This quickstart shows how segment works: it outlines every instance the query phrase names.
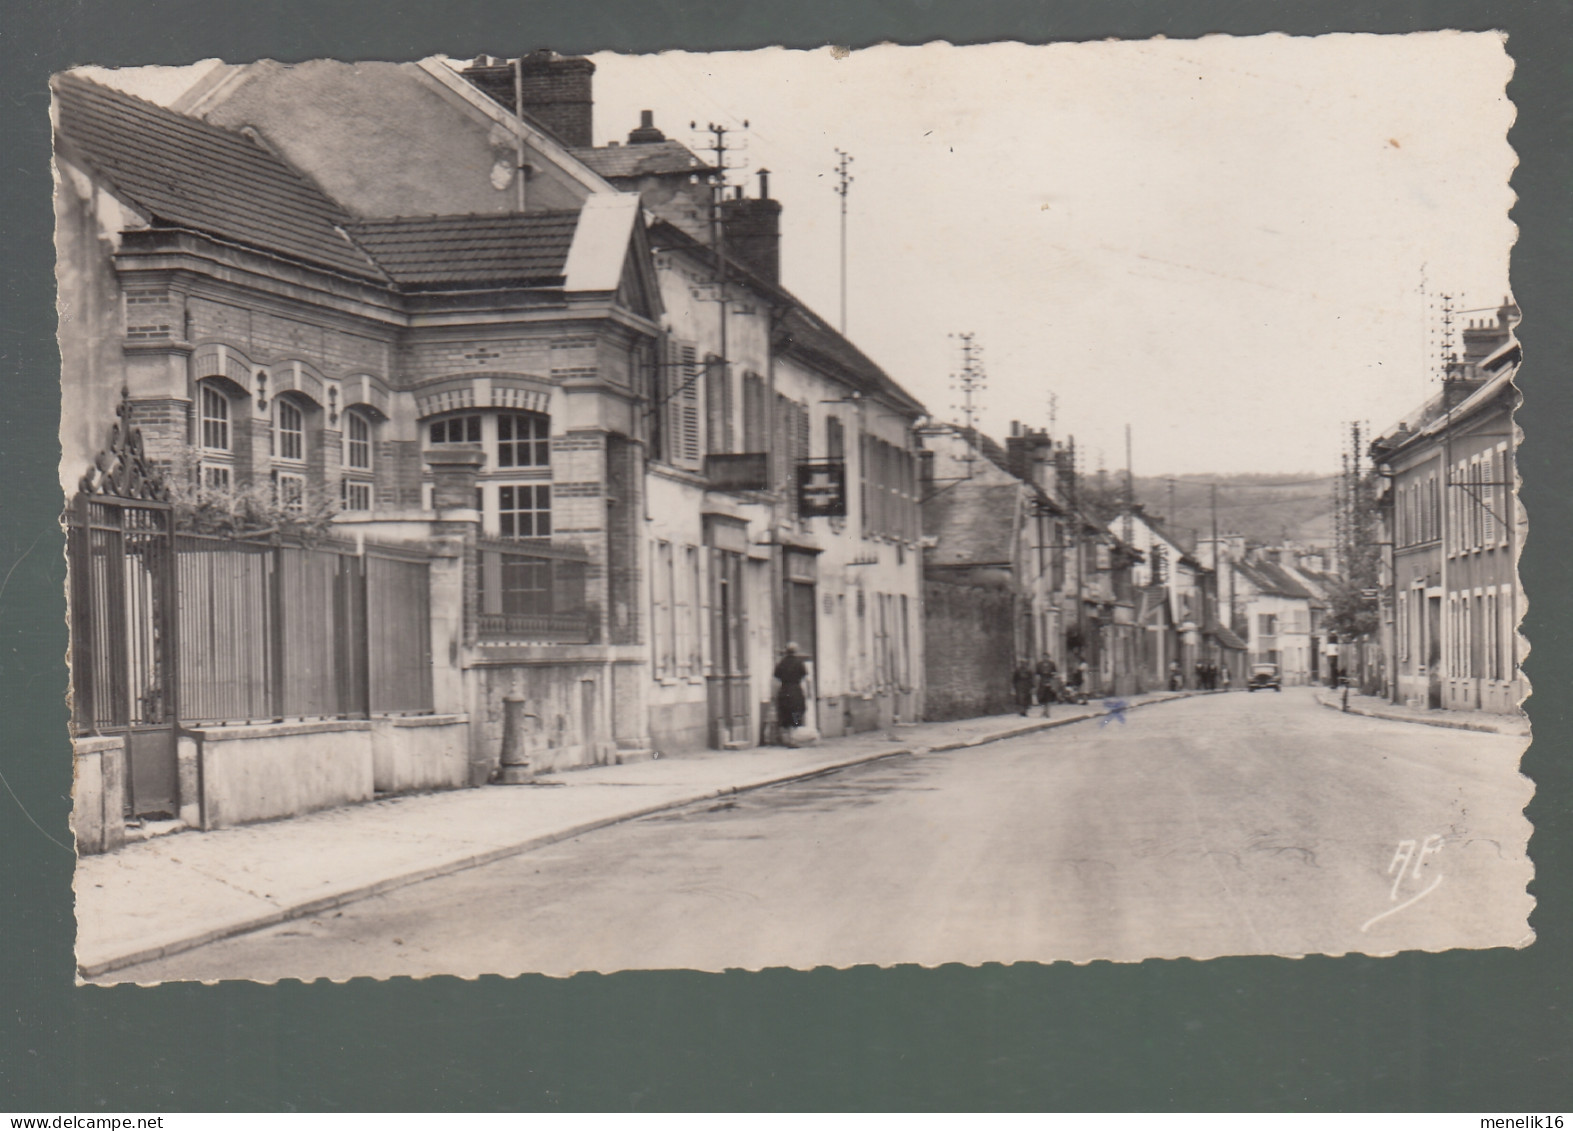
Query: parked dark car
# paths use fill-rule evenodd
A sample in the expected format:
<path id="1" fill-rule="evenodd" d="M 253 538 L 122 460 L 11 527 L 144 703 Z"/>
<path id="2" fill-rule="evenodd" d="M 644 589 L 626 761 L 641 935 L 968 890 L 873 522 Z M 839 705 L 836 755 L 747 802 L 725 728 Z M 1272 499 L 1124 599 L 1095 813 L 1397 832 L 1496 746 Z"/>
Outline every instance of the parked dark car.
<path id="1" fill-rule="evenodd" d="M 1281 680 L 1277 664 L 1264 663 L 1254 665 L 1247 686 L 1248 690 L 1253 692 L 1259 688 L 1271 688 L 1277 691 L 1281 691 Z"/>

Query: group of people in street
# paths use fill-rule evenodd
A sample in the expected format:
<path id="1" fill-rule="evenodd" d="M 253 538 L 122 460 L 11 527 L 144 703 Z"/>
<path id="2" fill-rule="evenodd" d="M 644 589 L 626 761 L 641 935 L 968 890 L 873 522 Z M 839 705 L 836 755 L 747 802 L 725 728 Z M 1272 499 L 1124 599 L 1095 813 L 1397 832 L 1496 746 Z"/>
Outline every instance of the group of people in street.
<path id="1" fill-rule="evenodd" d="M 1215 663 L 1198 661 L 1195 666 L 1196 688 L 1203 690 L 1228 690 L 1232 681 L 1227 667 Z"/>
<path id="2" fill-rule="evenodd" d="M 1020 715 L 1026 717 L 1035 706 L 1041 708 L 1043 717 L 1049 717 L 1052 703 L 1086 703 L 1089 690 L 1089 664 L 1078 655 L 1068 664 L 1063 679 L 1055 661 L 1047 653 L 1035 662 L 1024 659 L 1015 665 L 1012 675 L 1012 697 Z M 784 736 L 804 727 L 807 702 L 804 687 L 809 668 L 796 643 L 788 643 L 773 673 L 777 686 L 776 695 L 777 723 Z M 1217 663 L 1197 661 L 1194 666 L 1195 688 L 1203 690 L 1228 690 L 1232 681 L 1228 668 Z M 1167 670 L 1170 690 L 1181 690 L 1185 684 L 1183 668 L 1178 660 L 1172 660 Z"/>
<path id="3" fill-rule="evenodd" d="M 1194 665 L 1194 688 L 1200 690 L 1229 690 L 1231 678 L 1227 667 L 1209 662 L 1197 661 Z M 1169 690 L 1182 690 L 1185 686 L 1183 671 L 1179 660 L 1171 660 L 1168 668 L 1169 678 L 1168 682 Z"/>
<path id="4" fill-rule="evenodd" d="M 1046 653 L 1034 665 L 1023 659 L 1015 668 L 1012 677 L 1013 699 L 1022 716 L 1027 716 L 1034 705 L 1041 706 L 1044 717 L 1049 717 L 1051 703 L 1086 703 L 1089 666 L 1085 660 L 1078 657 L 1070 664 L 1063 680 L 1054 660 Z"/>

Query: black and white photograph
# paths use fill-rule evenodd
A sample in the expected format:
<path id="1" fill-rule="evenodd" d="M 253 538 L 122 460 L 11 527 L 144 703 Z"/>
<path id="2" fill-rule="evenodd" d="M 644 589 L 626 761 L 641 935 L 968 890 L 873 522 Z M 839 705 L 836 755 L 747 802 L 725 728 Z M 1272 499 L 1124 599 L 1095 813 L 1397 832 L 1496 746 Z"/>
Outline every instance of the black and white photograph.
<path id="1" fill-rule="evenodd" d="M 60 483 L 68 581 L 77 976 L 92 983 L 414 977 L 1392 954 L 1532 946 L 1523 613 L 1517 432 L 1520 310 L 1512 285 L 1512 59 L 1499 32 L 1419 33 L 573 55 L 525 40 L 469 57 L 72 68 L 50 82 L 62 404 Z"/>

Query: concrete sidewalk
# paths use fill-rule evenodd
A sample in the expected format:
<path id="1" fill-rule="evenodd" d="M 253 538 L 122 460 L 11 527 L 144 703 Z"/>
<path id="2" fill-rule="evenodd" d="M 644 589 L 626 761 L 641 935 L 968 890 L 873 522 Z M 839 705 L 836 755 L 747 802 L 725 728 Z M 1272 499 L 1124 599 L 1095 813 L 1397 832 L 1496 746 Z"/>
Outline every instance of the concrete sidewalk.
<path id="1" fill-rule="evenodd" d="M 1526 737 L 1530 734 L 1528 719 L 1521 715 L 1509 716 L 1480 712 L 1416 708 L 1394 704 L 1380 697 L 1351 692 L 1347 696 L 1347 713 L 1377 718 L 1448 728 Z M 1324 689 L 1315 692 L 1320 705 L 1337 710 L 1344 710 L 1344 696 L 1341 690 Z"/>
<path id="2" fill-rule="evenodd" d="M 716 797 L 823 774 L 888 757 L 958 750 L 1201 692 L 1156 693 L 1080 706 L 1056 706 L 1051 719 L 1011 715 L 905 726 L 827 741 L 808 748 L 767 747 L 735 752 L 707 752 L 617 766 L 593 767 L 555 774 L 533 785 L 487 787 L 391 798 L 262 824 L 160 837 L 130 844 L 110 854 L 79 857 L 74 882 L 78 928 L 76 955 L 81 978 L 93 977 L 442 875 L 478 866 L 628 819 Z"/>

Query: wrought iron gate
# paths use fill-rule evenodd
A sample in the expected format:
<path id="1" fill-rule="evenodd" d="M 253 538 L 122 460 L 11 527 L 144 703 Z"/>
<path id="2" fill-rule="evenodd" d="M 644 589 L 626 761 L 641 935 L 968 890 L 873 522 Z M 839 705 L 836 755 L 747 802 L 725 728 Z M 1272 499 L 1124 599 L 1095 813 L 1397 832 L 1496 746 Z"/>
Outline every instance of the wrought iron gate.
<path id="1" fill-rule="evenodd" d="M 77 736 L 124 734 L 127 767 L 126 816 L 174 816 L 179 807 L 176 732 L 178 682 L 176 666 L 177 638 L 173 512 L 164 486 L 145 458 L 139 434 L 128 426 L 129 404 L 123 399 L 109 447 L 84 479 L 67 513 L 72 667 L 72 722 Z"/>

